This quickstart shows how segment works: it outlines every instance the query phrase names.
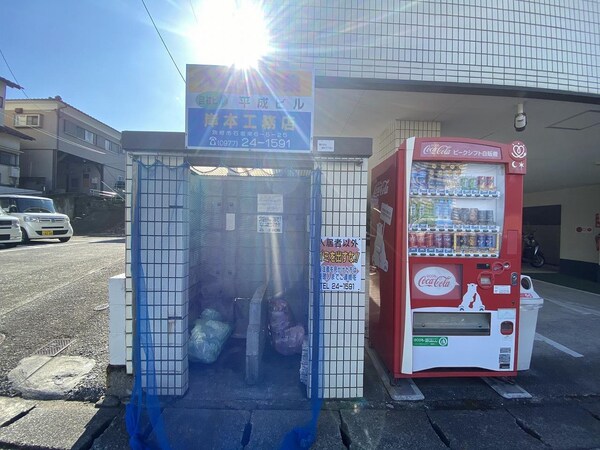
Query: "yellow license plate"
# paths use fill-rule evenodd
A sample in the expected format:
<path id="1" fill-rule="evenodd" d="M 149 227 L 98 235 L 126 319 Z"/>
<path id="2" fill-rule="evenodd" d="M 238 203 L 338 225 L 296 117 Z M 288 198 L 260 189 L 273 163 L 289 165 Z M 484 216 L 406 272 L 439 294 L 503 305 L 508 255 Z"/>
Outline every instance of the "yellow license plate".
<path id="1" fill-rule="evenodd" d="M 53 235 L 53 231 L 51 230 L 43 230 L 42 233 L 43 236 L 51 236 Z"/>

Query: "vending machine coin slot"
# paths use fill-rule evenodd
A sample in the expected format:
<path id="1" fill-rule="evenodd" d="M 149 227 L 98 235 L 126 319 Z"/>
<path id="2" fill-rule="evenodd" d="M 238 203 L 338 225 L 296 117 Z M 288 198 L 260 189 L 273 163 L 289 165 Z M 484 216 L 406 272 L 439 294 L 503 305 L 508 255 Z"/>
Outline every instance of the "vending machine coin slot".
<path id="1" fill-rule="evenodd" d="M 516 272 L 513 272 L 511 275 L 511 285 L 516 286 L 518 283 L 519 276 L 518 275 Z"/>
<path id="2" fill-rule="evenodd" d="M 493 284 L 494 278 L 492 273 L 488 272 L 483 272 L 479 274 L 478 279 L 478 285 L 483 288 L 485 289 L 489 289 Z"/>

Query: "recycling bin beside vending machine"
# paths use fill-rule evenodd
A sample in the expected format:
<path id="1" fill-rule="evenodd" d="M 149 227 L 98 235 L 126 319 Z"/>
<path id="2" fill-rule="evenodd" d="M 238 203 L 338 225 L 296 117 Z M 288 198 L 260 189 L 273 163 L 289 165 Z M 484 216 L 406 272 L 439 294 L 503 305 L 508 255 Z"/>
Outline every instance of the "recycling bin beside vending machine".
<path id="1" fill-rule="evenodd" d="M 372 263 L 376 268 L 369 314 L 370 345 L 375 349 L 394 378 L 456 376 L 516 376 L 520 306 L 520 280 L 523 177 L 526 172 L 526 146 L 521 142 L 506 144 L 461 138 L 410 138 L 404 142 L 398 151 L 372 170 L 371 233 L 375 238 L 372 248 Z"/>
<path id="2" fill-rule="evenodd" d="M 537 324 L 539 310 L 543 305 L 543 300 L 533 288 L 533 283 L 530 277 L 521 275 L 520 302 L 520 315 L 518 335 L 518 347 L 519 351 L 518 355 L 517 368 L 518 371 L 528 370 L 530 366 Z"/>

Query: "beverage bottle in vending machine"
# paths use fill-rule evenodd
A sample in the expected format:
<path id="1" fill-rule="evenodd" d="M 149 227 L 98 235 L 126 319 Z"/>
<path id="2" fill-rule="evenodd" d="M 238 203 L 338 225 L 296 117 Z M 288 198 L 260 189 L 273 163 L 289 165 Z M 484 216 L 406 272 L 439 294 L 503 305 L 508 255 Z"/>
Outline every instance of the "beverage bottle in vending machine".
<path id="1" fill-rule="evenodd" d="M 419 220 L 419 215 L 421 206 L 420 205 L 420 200 L 415 198 L 411 198 L 409 202 L 409 225 L 414 225 L 418 224 Z"/>

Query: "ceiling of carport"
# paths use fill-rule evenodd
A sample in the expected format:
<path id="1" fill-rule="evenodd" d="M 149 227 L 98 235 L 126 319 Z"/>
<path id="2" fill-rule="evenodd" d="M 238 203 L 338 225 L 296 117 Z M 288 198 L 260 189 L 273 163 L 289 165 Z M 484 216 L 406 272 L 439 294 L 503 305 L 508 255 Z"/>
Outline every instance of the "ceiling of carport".
<path id="1" fill-rule="evenodd" d="M 600 105 L 595 104 L 536 99 L 521 99 L 513 97 L 370 90 L 316 88 L 315 136 L 377 137 L 392 119 L 441 122 L 442 136 L 466 137 L 507 143 L 516 140 L 524 141 L 528 149 L 528 172 L 524 181 L 526 193 L 596 184 L 600 184 L 600 123 L 593 118 L 600 117 Z M 516 132 L 512 124 L 518 103 L 523 103 L 528 122 L 527 128 L 522 132 Z M 588 127 L 580 130 L 559 128 L 564 124 L 575 128 Z"/>

